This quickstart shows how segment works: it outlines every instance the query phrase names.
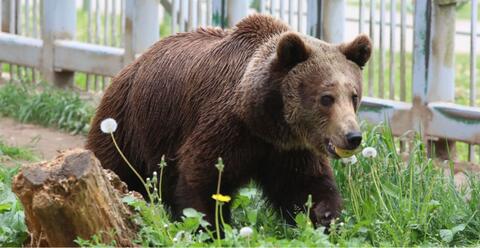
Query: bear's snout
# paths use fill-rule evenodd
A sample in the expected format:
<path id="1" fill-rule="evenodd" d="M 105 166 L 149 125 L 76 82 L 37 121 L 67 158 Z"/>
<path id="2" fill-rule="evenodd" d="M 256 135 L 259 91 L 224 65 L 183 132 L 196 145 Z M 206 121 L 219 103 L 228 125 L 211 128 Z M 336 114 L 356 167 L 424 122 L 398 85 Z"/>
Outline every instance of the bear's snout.
<path id="1" fill-rule="evenodd" d="M 349 150 L 354 150 L 361 144 L 362 138 L 362 133 L 358 131 L 353 131 L 355 132 L 350 132 L 346 134 L 345 138 L 347 142 L 347 147 L 345 147 Z"/>

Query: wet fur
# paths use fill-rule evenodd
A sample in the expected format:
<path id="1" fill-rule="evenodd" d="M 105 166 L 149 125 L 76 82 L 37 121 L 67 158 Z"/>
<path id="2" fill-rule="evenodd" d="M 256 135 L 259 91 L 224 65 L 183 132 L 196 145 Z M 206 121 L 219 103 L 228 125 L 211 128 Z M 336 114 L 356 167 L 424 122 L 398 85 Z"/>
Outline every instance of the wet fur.
<path id="1" fill-rule="evenodd" d="M 229 31 L 212 28 L 201 28 L 193 32 L 179 34 L 165 38 L 155 44 L 138 59 L 119 73 L 105 93 L 92 124 L 86 147 L 94 152 L 105 168 L 113 169 L 131 189 L 144 193 L 144 188 L 122 160 L 115 149 L 109 136 L 99 130 L 101 120 L 110 117 L 116 119 L 119 125 L 115 136 L 122 150 L 143 177 L 151 177 L 154 170 L 158 172 L 160 159 L 164 154 L 168 164 L 165 171 L 163 190 L 164 201 L 177 219 L 183 208 L 192 207 L 206 214 L 207 220 L 213 223 L 214 203 L 210 196 L 215 192 L 218 172 L 214 165 L 219 157 L 223 158 L 225 165 L 221 188 L 222 194 L 232 195 L 242 186 L 253 180 L 260 185 L 267 199 L 290 221 L 295 212 L 304 208 L 308 194 L 312 194 L 315 206 L 311 216 L 316 223 L 325 225 L 340 213 L 341 199 L 336 187 L 326 154 L 320 156 L 301 144 L 299 134 L 286 122 L 285 115 L 284 89 L 280 84 L 291 68 L 275 63 L 274 58 L 262 58 L 262 50 L 266 57 L 281 36 L 290 30 L 288 26 L 270 17 L 255 15 L 246 18 Z M 252 84 L 260 83 L 261 87 L 249 85 L 247 70 L 256 56 L 273 63 Z M 224 208 L 225 218 L 229 221 L 229 212 Z M 288 67 L 292 67 L 300 61 L 293 61 Z M 360 56 L 353 53 L 355 58 Z"/>

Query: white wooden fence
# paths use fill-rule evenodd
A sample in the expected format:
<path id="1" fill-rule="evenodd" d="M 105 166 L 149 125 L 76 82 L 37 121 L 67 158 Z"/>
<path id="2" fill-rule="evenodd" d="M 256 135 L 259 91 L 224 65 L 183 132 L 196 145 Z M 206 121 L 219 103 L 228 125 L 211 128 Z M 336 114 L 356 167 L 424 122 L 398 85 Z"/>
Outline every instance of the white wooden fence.
<path id="1" fill-rule="evenodd" d="M 256 12 L 268 13 L 287 22 L 296 30 L 335 43 L 345 41 L 359 33 L 370 33 L 376 49 L 366 71 L 365 92 L 359 117 L 374 123 L 389 121 L 395 135 L 400 136 L 411 130 L 421 131 L 425 138 L 436 141 L 436 149 L 444 152 L 448 144 L 452 150 L 454 140 L 470 144 L 469 160 L 473 162 L 480 152 L 475 150 L 480 142 L 480 109 L 474 106 L 480 102 L 476 95 L 476 86 L 477 0 L 473 0 L 469 3 L 472 7 L 469 31 L 456 30 L 455 0 L 414 1 L 398 0 L 363 0 L 351 1 L 341 0 L 127 0 L 0 0 L 2 4 L 2 21 L 0 37 L 0 62 L 7 63 L 10 77 L 15 77 L 16 71 L 35 79 L 39 78 L 37 70 L 41 72 L 42 79 L 62 87 L 74 84 L 74 75 L 84 75 L 82 87 L 87 90 L 102 90 L 108 83 L 108 77 L 112 77 L 139 54 L 160 38 L 160 32 L 166 34 L 191 30 L 199 26 L 212 25 L 226 27 L 230 26 L 249 13 Z M 465 82 L 468 97 L 455 93 L 455 68 L 456 40 L 461 36 L 471 38 L 465 46 L 470 46 L 469 82 Z M 456 103 L 456 98 L 468 99 L 469 107 Z"/>

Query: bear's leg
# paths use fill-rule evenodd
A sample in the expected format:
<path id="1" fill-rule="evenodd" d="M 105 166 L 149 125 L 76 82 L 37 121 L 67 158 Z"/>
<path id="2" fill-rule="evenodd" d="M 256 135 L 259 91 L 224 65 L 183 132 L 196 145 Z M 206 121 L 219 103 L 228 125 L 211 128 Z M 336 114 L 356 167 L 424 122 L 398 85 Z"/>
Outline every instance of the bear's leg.
<path id="1" fill-rule="evenodd" d="M 215 195 L 217 184 L 218 172 L 213 163 L 209 167 L 204 167 L 196 173 L 194 171 L 190 170 L 187 175 L 180 173 L 175 191 L 174 200 L 175 204 L 172 210 L 173 217 L 177 220 L 181 218 L 183 210 L 186 208 L 193 208 L 196 210 L 205 214 L 205 220 L 209 222 L 214 229 L 215 221 L 215 200 L 211 198 L 214 193 Z M 222 206 L 223 218 L 227 223 L 230 222 L 230 213 L 229 204 L 225 204 Z M 223 195 L 226 190 L 222 188 Z"/>
<path id="2" fill-rule="evenodd" d="M 265 175 L 260 177 L 260 184 L 262 187 L 265 195 L 274 206 L 281 211 L 282 216 L 286 219 L 287 223 L 294 224 L 294 220 L 295 216 L 298 212 L 307 210 L 306 203 L 308 199 L 308 195 L 312 195 L 312 201 L 313 205 L 310 211 L 310 217 L 313 223 L 317 226 L 322 225 L 328 227 L 331 221 L 339 216 L 341 211 L 341 197 L 337 189 L 331 169 L 328 165 L 323 166 L 318 163 L 304 162 L 309 160 L 304 158 L 299 158 L 300 164 L 288 163 L 292 159 L 285 159 L 288 164 L 282 164 L 276 163 L 275 175 Z M 306 168 L 318 168 L 314 170 L 304 169 Z"/>

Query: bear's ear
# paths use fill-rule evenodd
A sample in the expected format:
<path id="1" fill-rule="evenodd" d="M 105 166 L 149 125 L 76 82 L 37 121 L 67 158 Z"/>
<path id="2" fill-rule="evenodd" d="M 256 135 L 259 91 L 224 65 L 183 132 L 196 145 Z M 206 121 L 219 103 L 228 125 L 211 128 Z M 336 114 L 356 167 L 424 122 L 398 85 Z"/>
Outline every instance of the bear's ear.
<path id="1" fill-rule="evenodd" d="M 369 59 L 371 55 L 372 49 L 372 44 L 370 38 L 366 35 L 362 34 L 357 36 L 354 40 L 348 43 L 343 43 L 338 46 L 339 50 L 345 55 L 347 59 L 352 61 L 358 65 L 361 69 L 366 64 Z"/>
<path id="2" fill-rule="evenodd" d="M 283 34 L 282 34 L 276 48 L 277 57 L 277 61 L 282 68 L 288 70 L 292 68 L 296 65 L 308 59 L 310 53 L 309 49 L 300 37 L 296 34 L 292 32 L 288 32 Z"/>

